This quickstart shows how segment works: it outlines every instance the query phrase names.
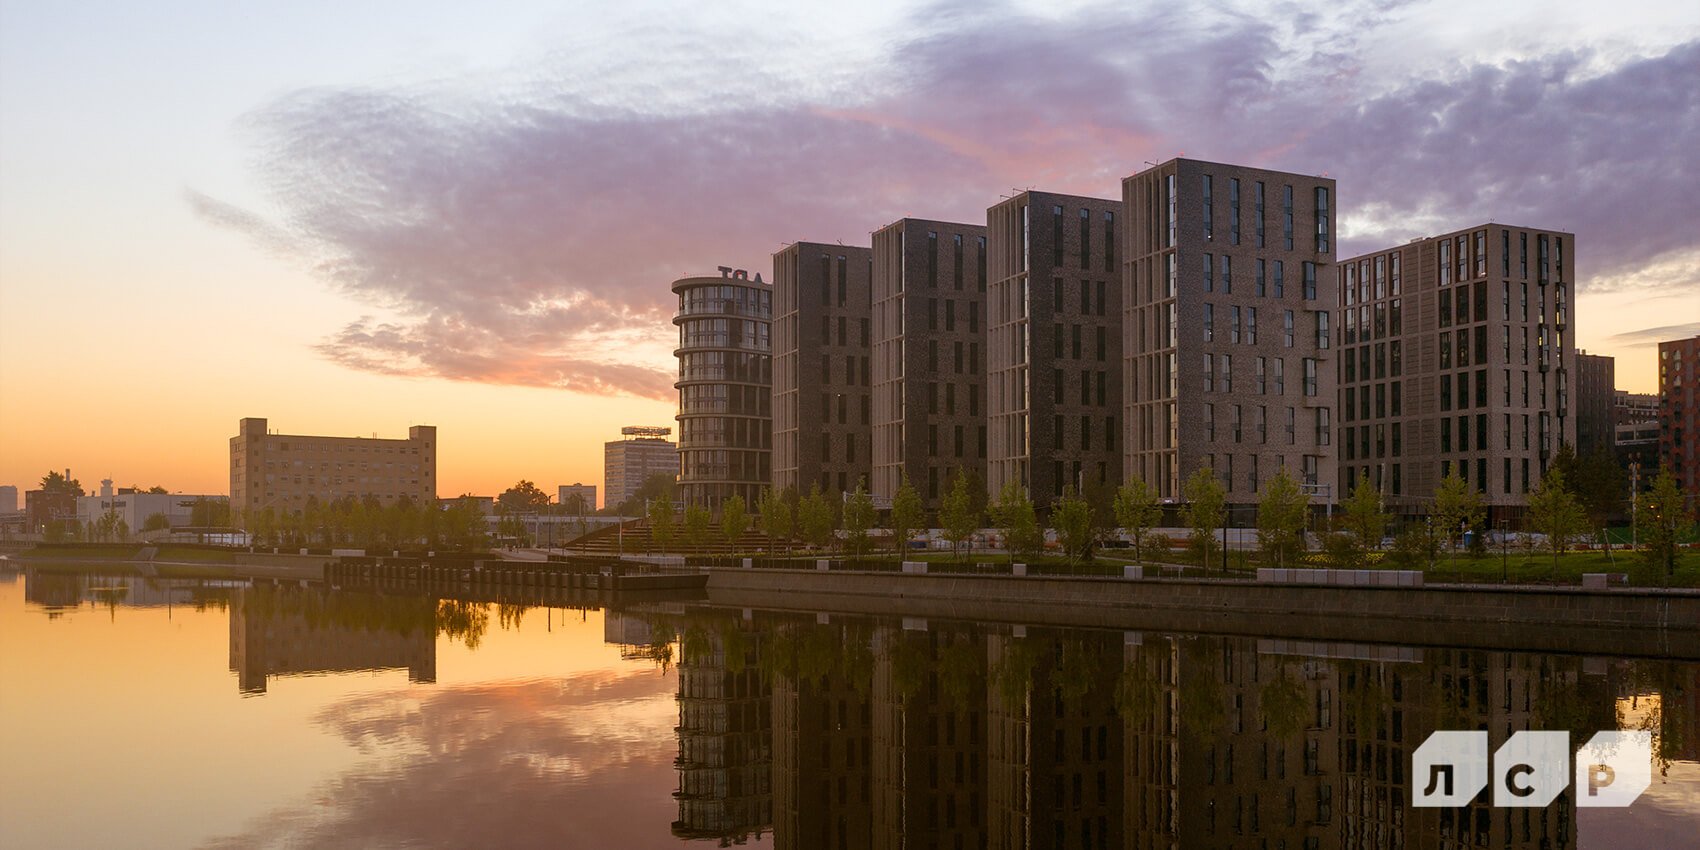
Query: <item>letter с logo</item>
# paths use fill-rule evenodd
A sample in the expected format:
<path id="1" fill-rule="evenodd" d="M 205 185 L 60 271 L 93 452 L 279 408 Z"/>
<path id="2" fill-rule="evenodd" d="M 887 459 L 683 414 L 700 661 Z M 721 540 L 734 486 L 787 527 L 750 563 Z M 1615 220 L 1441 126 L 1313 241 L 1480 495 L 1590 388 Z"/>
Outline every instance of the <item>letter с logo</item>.
<path id="1" fill-rule="evenodd" d="M 1440 731 L 1432 734 L 1413 754 L 1412 781 L 1412 805 L 1416 807 L 1456 807 L 1468 804 L 1487 783 L 1488 737 L 1486 731 Z"/>
<path id="2" fill-rule="evenodd" d="M 1603 731 L 1596 734 L 1577 753 L 1575 765 L 1576 805 L 1580 807 L 1627 807 L 1651 785 L 1652 765 L 1651 734 L 1645 731 L 1630 732 Z"/>
<path id="3" fill-rule="evenodd" d="M 1493 763 L 1495 777 L 1493 803 L 1497 807 L 1544 807 L 1551 804 L 1569 782 L 1569 733 L 1564 731 L 1522 731 L 1514 734 L 1495 753 Z"/>

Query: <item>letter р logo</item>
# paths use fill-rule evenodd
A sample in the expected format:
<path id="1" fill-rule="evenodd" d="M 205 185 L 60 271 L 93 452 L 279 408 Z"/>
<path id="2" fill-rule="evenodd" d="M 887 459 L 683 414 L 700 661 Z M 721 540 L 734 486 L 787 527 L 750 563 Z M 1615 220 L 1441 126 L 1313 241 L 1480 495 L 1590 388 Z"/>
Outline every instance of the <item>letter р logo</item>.
<path id="1" fill-rule="evenodd" d="M 1651 785 L 1652 769 L 1651 733 L 1646 731 L 1628 732 L 1603 731 L 1596 734 L 1577 752 L 1575 765 L 1576 805 L 1580 807 L 1627 807 Z"/>

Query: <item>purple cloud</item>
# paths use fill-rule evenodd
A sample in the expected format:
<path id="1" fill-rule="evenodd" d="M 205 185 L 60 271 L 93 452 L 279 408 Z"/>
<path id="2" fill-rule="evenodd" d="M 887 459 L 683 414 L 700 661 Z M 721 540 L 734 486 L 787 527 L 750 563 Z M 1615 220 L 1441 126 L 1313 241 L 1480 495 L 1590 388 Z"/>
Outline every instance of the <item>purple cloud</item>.
<path id="1" fill-rule="evenodd" d="M 1350 253 L 1488 219 L 1572 230 L 1584 286 L 1660 289 L 1686 283 L 1700 259 L 1700 200 L 1680 177 L 1700 169 L 1700 41 L 1597 73 L 1583 54 L 1561 53 L 1497 65 L 1472 65 L 1378 89 L 1364 78 L 1362 26 L 1395 15 L 1395 4 L 1376 2 L 1322 12 L 1285 7 L 1276 25 L 1223 11 L 1202 16 L 1177 6 L 1121 11 L 1095 7 L 1048 18 L 980 14 L 945 3 L 914 15 L 880 61 L 851 75 L 840 90 L 801 95 L 775 76 L 769 101 L 730 91 L 722 103 L 712 82 L 670 96 L 652 112 L 584 99 L 585 76 L 569 76 L 569 87 L 508 91 L 482 102 L 442 88 L 310 89 L 269 104 L 250 117 L 265 184 L 282 214 L 274 221 L 192 194 L 191 201 L 207 220 L 245 232 L 386 315 L 360 318 L 316 346 L 322 355 L 349 368 L 395 374 L 539 386 L 661 399 L 671 397 L 669 280 L 724 264 L 766 271 L 770 252 L 798 239 L 865 243 L 867 232 L 905 214 L 972 221 L 1010 188 L 1030 186 L 1114 197 L 1121 177 L 1176 154 L 1336 176 L 1341 182 L 1343 252 Z"/>

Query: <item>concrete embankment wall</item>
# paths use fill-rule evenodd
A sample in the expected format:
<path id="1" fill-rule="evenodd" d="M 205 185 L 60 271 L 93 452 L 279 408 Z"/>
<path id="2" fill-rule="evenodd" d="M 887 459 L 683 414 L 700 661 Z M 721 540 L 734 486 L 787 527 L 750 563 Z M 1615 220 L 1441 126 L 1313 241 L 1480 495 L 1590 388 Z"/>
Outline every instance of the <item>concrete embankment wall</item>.
<path id="1" fill-rule="evenodd" d="M 1700 592 L 1586 591 L 1569 588 L 1500 588 L 1476 586 L 1354 587 L 1173 579 L 1149 580 L 1073 577 L 1026 577 L 721 568 L 712 570 L 708 586 L 709 601 L 716 605 L 1051 625 L 1232 634 L 1311 639 L 1700 659 Z"/>

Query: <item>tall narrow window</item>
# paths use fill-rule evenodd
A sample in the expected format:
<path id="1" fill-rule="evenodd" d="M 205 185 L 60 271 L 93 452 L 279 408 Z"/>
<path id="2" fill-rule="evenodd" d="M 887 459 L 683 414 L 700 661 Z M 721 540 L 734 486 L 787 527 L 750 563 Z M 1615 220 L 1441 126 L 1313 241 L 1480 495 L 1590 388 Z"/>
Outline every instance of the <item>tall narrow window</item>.
<path id="1" fill-rule="evenodd" d="M 961 234 L 955 234 L 953 238 L 953 264 L 952 273 L 954 290 L 963 290 L 963 240 Z"/>
<path id="2" fill-rule="evenodd" d="M 1165 247 L 1172 247 L 1176 245 L 1177 239 L 1177 175 L 1171 173 L 1166 179 L 1167 226 Z"/>
<path id="3" fill-rule="evenodd" d="M 1229 210 L 1230 214 L 1229 227 L 1230 245 L 1240 245 L 1240 180 L 1236 178 L 1230 178 L 1229 185 Z"/>
<path id="4" fill-rule="evenodd" d="M 1307 261 L 1302 263 L 1303 274 L 1302 291 L 1302 298 L 1308 301 L 1317 300 L 1317 268 L 1315 263 Z"/>
<path id="5" fill-rule="evenodd" d="M 1201 178 L 1203 225 L 1204 237 L 1208 240 L 1213 238 L 1213 209 L 1212 176 L 1204 173 Z"/>
<path id="6" fill-rule="evenodd" d="M 1080 240 L 1080 249 L 1079 264 L 1081 269 L 1090 269 L 1091 251 L 1091 229 L 1090 210 L 1083 208 L 1079 210 Z"/>
<path id="7" fill-rule="evenodd" d="M 1063 218 L 1065 209 L 1059 205 L 1053 207 L 1052 242 L 1052 267 L 1061 267 L 1064 262 L 1064 223 Z"/>
<path id="8" fill-rule="evenodd" d="M 1316 225 L 1316 252 L 1321 253 L 1328 253 L 1330 249 L 1330 230 L 1329 189 L 1325 187 L 1317 187 L 1315 191 Z"/>
<path id="9" fill-rule="evenodd" d="M 1260 248 L 1265 247 L 1265 184 L 1258 180 L 1255 184 L 1254 199 L 1254 228 L 1255 246 Z"/>
<path id="10" fill-rule="evenodd" d="M 1292 185 L 1284 185 L 1283 190 L 1283 227 L 1284 249 L 1289 250 L 1294 250 L 1294 194 Z"/>
<path id="11" fill-rule="evenodd" d="M 1106 210 L 1103 214 L 1103 243 L 1104 265 L 1105 271 L 1114 271 L 1114 213 Z"/>

